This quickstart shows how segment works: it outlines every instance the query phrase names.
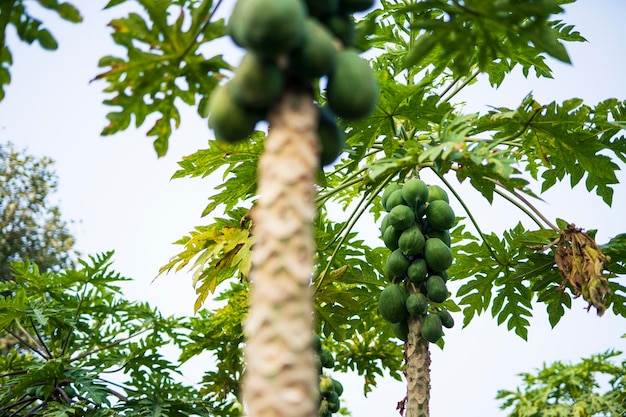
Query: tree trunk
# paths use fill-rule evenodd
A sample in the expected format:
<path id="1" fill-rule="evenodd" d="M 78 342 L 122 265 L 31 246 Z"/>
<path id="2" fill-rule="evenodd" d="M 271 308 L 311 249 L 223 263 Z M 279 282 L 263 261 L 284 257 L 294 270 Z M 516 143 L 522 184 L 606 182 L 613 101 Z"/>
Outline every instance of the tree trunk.
<path id="1" fill-rule="evenodd" d="M 408 320 L 408 325 L 409 329 L 407 342 L 405 346 L 407 390 L 406 413 L 406 417 L 429 417 L 430 381 L 430 363 L 429 342 L 422 337 L 420 333 L 422 322 L 422 318 L 411 315 Z"/>
<path id="2" fill-rule="evenodd" d="M 312 344 L 313 328 L 313 307 L 310 283 L 313 271 L 314 244 L 312 223 L 314 217 L 315 173 L 319 163 L 319 147 L 316 135 L 317 110 L 309 94 L 287 91 L 269 115 L 270 129 L 259 164 L 258 181 L 259 199 L 251 214 L 255 227 L 255 242 L 252 255 L 250 306 L 249 316 L 245 325 L 246 345 L 245 351 L 246 369 L 243 386 L 243 395 L 249 417 L 315 417 L 317 413 L 318 384 Z"/>

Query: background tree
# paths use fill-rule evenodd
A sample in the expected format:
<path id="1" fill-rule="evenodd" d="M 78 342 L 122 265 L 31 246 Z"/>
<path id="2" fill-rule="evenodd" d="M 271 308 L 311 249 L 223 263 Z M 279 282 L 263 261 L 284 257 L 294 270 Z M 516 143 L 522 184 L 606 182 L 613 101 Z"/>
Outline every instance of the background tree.
<path id="1" fill-rule="evenodd" d="M 35 263 L 41 271 L 58 270 L 71 265 L 74 257 L 74 240 L 68 229 L 67 223 L 62 218 L 59 208 L 51 198 L 57 188 L 57 177 L 53 169 L 53 161 L 46 157 L 38 158 L 23 151 L 16 150 L 12 143 L 0 144 L 0 280 L 10 279 L 10 261 L 27 261 Z"/>
<path id="2" fill-rule="evenodd" d="M 534 373 L 521 373 L 523 385 L 515 391 L 501 390 L 496 397 L 502 400 L 502 409 L 510 409 L 510 417 L 552 416 L 559 417 L 581 415 L 614 417 L 623 416 L 626 411 L 625 363 L 621 352 L 611 350 L 585 358 L 576 363 L 564 363 L 559 361 L 542 367 Z"/>

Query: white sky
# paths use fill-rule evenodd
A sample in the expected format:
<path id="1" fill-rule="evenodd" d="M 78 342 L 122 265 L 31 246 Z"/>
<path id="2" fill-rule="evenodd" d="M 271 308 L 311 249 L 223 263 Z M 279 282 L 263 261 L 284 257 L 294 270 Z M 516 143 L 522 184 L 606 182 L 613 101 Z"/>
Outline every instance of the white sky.
<path id="1" fill-rule="evenodd" d="M 106 25 L 111 19 L 122 15 L 120 7 L 104 12 L 99 11 L 106 1 L 83 2 L 80 7 L 85 19 L 82 25 L 69 25 L 47 13 L 42 14 L 61 44 L 59 50 L 52 53 L 17 43 L 14 36 L 8 37 L 13 54 L 12 81 L 0 106 L 0 142 L 10 141 L 34 154 L 54 158 L 59 179 L 58 197 L 64 218 L 80 221 L 73 226 L 78 248 L 84 255 L 115 249 L 115 269 L 135 279 L 126 289 L 128 297 L 149 301 L 165 314 L 192 315 L 194 294 L 188 274 L 168 275 L 150 284 L 159 269 L 179 249 L 170 244 L 196 226 L 209 222 L 199 217 L 213 188 L 221 178 L 169 180 L 181 157 L 205 146 L 212 134 L 193 110 L 183 109 L 181 128 L 171 136 L 168 156 L 157 160 L 151 140 L 144 136 L 150 125 L 105 138 L 99 136 L 109 109 L 102 104 L 104 83 L 88 83 L 98 73 L 97 62 L 104 55 L 124 53 L 113 45 Z M 554 330 L 550 329 L 543 307 L 538 307 L 529 335 L 529 342 L 525 342 L 487 316 L 476 319 L 466 330 L 458 326 L 447 332 L 445 351 L 433 347 L 431 414 L 438 417 L 453 417 L 459 415 L 504 416 L 494 398 L 498 389 L 513 389 L 520 383 L 515 374 L 529 371 L 555 360 L 570 361 L 611 348 L 626 349 L 626 340 L 618 338 L 626 332 L 626 322 L 608 313 L 602 318 L 583 312 L 583 300 L 574 300 L 573 308 Z M 623 75 L 626 3 L 619 0 L 579 1 L 580 5 L 568 5 L 564 20 L 576 26 L 590 43 L 567 46 L 574 66 L 564 66 L 550 59 L 556 80 L 508 79 L 497 92 L 477 85 L 458 96 L 468 111 L 486 110 L 486 105 L 515 107 L 530 90 L 542 104 L 579 96 L 593 105 L 606 97 L 626 98 L 626 81 Z M 623 208 L 626 204 L 626 188 L 621 184 L 616 187 L 613 209 L 581 187 L 572 191 L 565 185 L 545 195 L 546 204 L 538 203 L 549 218 L 560 217 L 587 229 L 597 229 L 600 244 L 626 229 Z M 356 416 L 396 416 L 395 405 L 405 394 L 404 384 L 388 379 L 379 381 L 379 388 L 364 400 L 360 381 L 345 375 L 335 375 L 347 388 L 342 400 Z M 515 226 L 519 214 L 499 202 L 490 207 L 468 189 L 466 194 L 482 225 L 488 231 Z M 195 381 L 210 363 L 197 362 L 184 368 L 188 381 Z M 367 230 L 369 225 L 361 223 L 361 230 Z M 365 234 L 368 239 L 378 238 Z"/>

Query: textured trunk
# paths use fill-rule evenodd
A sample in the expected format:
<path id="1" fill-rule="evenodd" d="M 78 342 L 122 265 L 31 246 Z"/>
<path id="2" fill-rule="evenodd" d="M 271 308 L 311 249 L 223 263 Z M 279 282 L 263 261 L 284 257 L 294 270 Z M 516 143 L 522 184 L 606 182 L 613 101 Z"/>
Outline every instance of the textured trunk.
<path id="1" fill-rule="evenodd" d="M 318 163 L 318 145 L 316 135 L 317 111 L 309 95 L 287 92 L 269 115 L 270 129 L 259 164 L 258 181 L 259 199 L 252 213 L 255 229 L 255 243 L 252 257 L 250 311 L 245 327 L 246 341 L 246 369 L 243 391 L 248 416 L 253 417 L 315 417 L 317 413 L 317 377 L 312 346 L 313 324 L 313 307 L 310 283 L 313 270 L 314 243 L 312 223 L 314 215 L 314 178 Z"/>
<path id="2" fill-rule="evenodd" d="M 430 388 L 430 363 L 429 342 L 424 339 L 420 334 L 422 319 L 413 316 L 409 316 L 408 323 L 409 330 L 407 343 L 405 345 L 407 386 L 406 417 L 427 417 L 430 415 L 429 410 Z"/>

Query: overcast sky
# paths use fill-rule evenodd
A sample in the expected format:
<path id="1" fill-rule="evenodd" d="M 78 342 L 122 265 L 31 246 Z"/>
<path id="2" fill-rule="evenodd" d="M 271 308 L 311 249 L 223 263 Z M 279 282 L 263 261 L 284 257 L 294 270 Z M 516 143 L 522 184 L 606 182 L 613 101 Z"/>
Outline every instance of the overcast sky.
<path id="1" fill-rule="evenodd" d="M 194 295 L 189 274 L 167 275 L 150 284 L 159 269 L 178 249 L 172 243 L 194 227 L 209 222 L 199 216 L 219 178 L 169 180 L 182 156 L 205 147 L 212 134 L 193 110 L 183 110 L 181 127 L 172 136 L 167 156 L 158 160 L 145 133 L 150 124 L 105 138 L 99 136 L 109 109 L 102 104 L 104 83 L 88 83 L 100 70 L 96 67 L 100 56 L 124 53 L 113 45 L 106 23 L 121 15 L 122 8 L 101 12 L 105 1 L 91 1 L 80 4 L 85 19 L 82 25 L 70 25 L 45 12 L 41 13 L 60 42 L 59 50 L 51 53 L 17 43 L 11 32 L 8 40 L 13 53 L 12 82 L 0 107 L 0 142 L 10 141 L 34 154 L 54 158 L 59 179 L 58 200 L 64 217 L 77 221 L 72 227 L 80 252 L 90 254 L 115 249 L 115 269 L 135 280 L 125 288 L 128 297 L 149 301 L 166 314 L 192 315 Z M 550 329 L 543 307 L 538 308 L 526 343 L 485 315 L 463 330 L 458 326 L 447 332 L 445 351 L 433 347 L 431 414 L 437 417 L 454 417 L 459 415 L 504 416 L 494 398 L 499 388 L 513 389 L 519 382 L 515 375 L 555 360 L 570 361 L 611 348 L 625 349 L 626 322 L 608 313 L 601 318 L 585 313 L 583 300 L 575 300 L 572 309 L 554 331 Z M 626 5 L 622 0 L 579 0 L 579 4 L 567 6 L 564 21 L 574 24 L 590 42 L 567 46 L 574 65 L 568 66 L 549 60 L 555 71 L 555 80 L 513 77 L 495 92 L 483 82 L 459 95 L 467 111 L 487 111 L 487 105 L 515 107 L 530 90 L 542 104 L 579 96 L 592 105 L 607 97 L 626 99 L 624 50 Z M 609 208 L 582 186 L 572 191 L 566 184 L 545 195 L 546 204 L 537 204 L 551 218 L 560 217 L 587 229 L 597 229 L 600 244 L 626 229 L 623 212 L 626 205 L 626 189 L 622 183 L 615 187 L 614 208 Z M 390 380 L 380 381 L 380 388 L 363 400 L 360 383 L 349 376 L 336 375 L 346 388 L 343 400 L 356 417 L 397 415 L 394 406 L 404 397 L 405 384 Z M 476 209 L 481 225 L 489 232 L 515 226 L 519 214 L 500 202 L 490 206 L 466 189 L 466 195 Z M 208 362 L 185 367 L 186 379 L 195 382 Z M 361 230 L 373 229 L 361 223 Z M 364 232 L 367 239 L 378 238 Z"/>

